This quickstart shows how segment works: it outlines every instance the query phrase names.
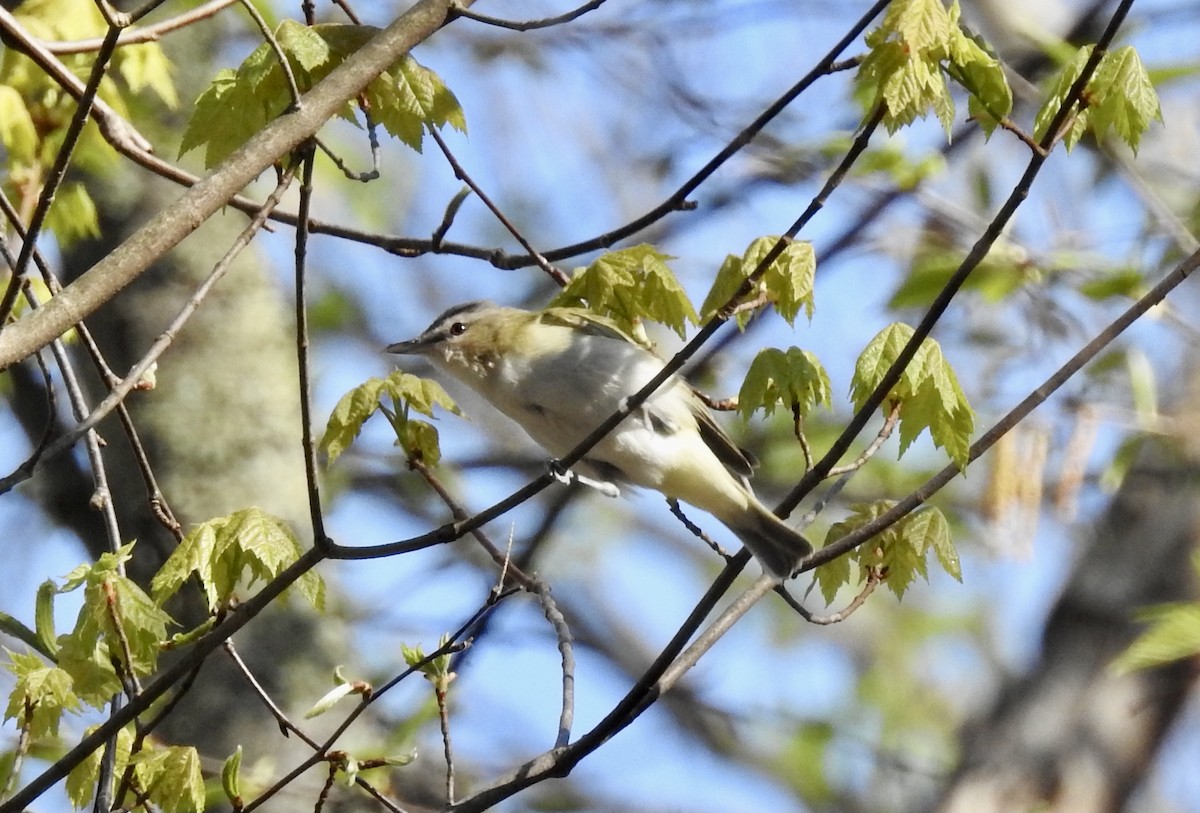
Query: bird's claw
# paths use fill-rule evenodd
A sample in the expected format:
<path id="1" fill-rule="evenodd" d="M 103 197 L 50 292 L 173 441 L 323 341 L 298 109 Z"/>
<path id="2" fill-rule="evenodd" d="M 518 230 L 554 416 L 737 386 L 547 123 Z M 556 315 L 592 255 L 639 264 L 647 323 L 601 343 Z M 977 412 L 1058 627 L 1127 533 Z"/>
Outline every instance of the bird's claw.
<path id="1" fill-rule="evenodd" d="M 547 464 L 548 473 L 556 480 L 566 486 L 575 481 L 598 491 L 605 496 L 615 498 L 620 496 L 620 489 L 613 483 L 594 479 L 577 473 L 563 466 L 559 460 L 551 459 Z"/>

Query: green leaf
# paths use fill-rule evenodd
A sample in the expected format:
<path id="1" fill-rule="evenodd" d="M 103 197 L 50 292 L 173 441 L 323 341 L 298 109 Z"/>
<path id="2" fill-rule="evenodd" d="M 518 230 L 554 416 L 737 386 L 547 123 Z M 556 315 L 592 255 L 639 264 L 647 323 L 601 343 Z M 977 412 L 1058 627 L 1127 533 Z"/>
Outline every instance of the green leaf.
<path id="1" fill-rule="evenodd" d="M 0 141 L 8 154 L 8 163 L 28 163 L 34 161 L 38 142 L 37 130 L 30 113 L 21 94 L 14 88 L 0 83 Z"/>
<path id="2" fill-rule="evenodd" d="M 294 103 L 275 52 L 264 42 L 235 71 L 221 70 L 197 101 L 181 145 L 180 155 L 200 146 L 206 146 L 205 164 L 212 168 Z M 406 55 L 366 86 L 362 94 L 373 121 L 414 149 L 420 151 L 425 128 L 449 125 L 465 132 L 465 117 L 458 102 L 437 75 Z M 288 60 L 299 90 L 303 93 L 312 88 L 379 31 L 370 26 L 325 24 L 308 27 L 293 20 L 284 20 L 276 30 L 275 37 Z M 339 115 L 354 122 L 354 112 L 348 107 Z"/>
<path id="3" fill-rule="evenodd" d="M 363 425 L 379 406 L 381 394 L 387 383 L 384 379 L 373 377 L 362 384 L 349 391 L 341 397 L 330 416 L 324 433 L 319 443 L 319 449 L 327 455 L 328 464 L 331 465 L 346 450 L 361 431 Z"/>
<path id="4" fill-rule="evenodd" d="M 873 107 L 881 103 L 886 105 L 883 123 L 890 133 L 933 110 L 949 135 L 954 115 L 954 105 L 940 67 L 942 62 L 950 58 L 954 37 L 958 33 L 956 4 L 950 11 L 938 0 L 898 0 L 890 5 L 879 27 L 868 33 L 866 41 L 870 50 L 860 65 L 856 79 L 859 88 L 870 92 Z"/>
<path id="5" fill-rule="evenodd" d="M 961 562 L 952 541 L 948 523 L 944 515 L 938 508 L 928 507 L 912 514 L 904 520 L 901 532 L 902 538 L 923 556 L 930 550 L 934 551 L 942 568 L 957 581 L 962 582 Z"/>
<path id="6" fill-rule="evenodd" d="M 235 751 L 223 762 L 221 776 L 223 792 L 235 810 L 240 810 L 243 806 L 243 801 L 241 797 L 240 780 L 240 771 L 243 755 L 242 745 L 238 745 Z"/>
<path id="7" fill-rule="evenodd" d="M 60 187 L 46 218 L 46 226 L 66 245 L 80 239 L 98 237 L 100 233 L 96 206 L 85 186 L 79 182 L 67 182 Z"/>
<path id="8" fill-rule="evenodd" d="M 1091 124 L 1097 139 L 1103 139 L 1110 127 L 1136 154 L 1142 136 L 1153 120 L 1162 121 L 1161 105 L 1144 65 L 1133 46 L 1125 46 L 1105 55 L 1089 85 L 1100 98 L 1093 105 Z"/>
<path id="9" fill-rule="evenodd" d="M 114 56 L 114 64 L 121 77 L 133 92 L 137 93 L 145 89 L 152 91 L 164 103 L 171 108 L 178 107 L 178 98 L 171 76 L 171 64 L 158 43 L 148 42 L 137 44 L 128 44 L 118 48 Z"/>
<path id="10" fill-rule="evenodd" d="M 973 414 L 954 372 L 934 340 L 927 338 L 907 366 L 900 379 L 885 399 L 882 408 L 887 412 L 892 404 L 899 403 L 900 454 L 927 428 L 936 447 L 944 448 L 959 468 L 965 468 L 968 461 L 970 437 L 973 431 Z M 913 335 L 913 329 L 899 322 L 885 328 L 870 342 L 858 359 L 851 387 L 851 398 L 856 408 L 862 408 Z"/>
<path id="11" fill-rule="evenodd" d="M 960 29 L 955 28 L 950 41 L 950 63 L 947 70 L 969 93 L 969 113 L 980 125 L 986 136 L 990 136 L 999 122 L 1008 116 L 1012 109 L 1012 93 L 999 60 L 990 54 L 975 40 Z"/>
<path id="12" fill-rule="evenodd" d="M 816 404 L 832 404 L 831 385 L 827 374 L 814 354 L 792 346 L 786 352 L 771 347 L 761 351 L 751 363 L 738 395 L 738 410 L 747 421 L 757 409 L 762 409 L 765 415 L 771 415 L 780 404 L 789 409 L 798 408 L 801 415 L 806 416 Z"/>
<path id="13" fill-rule="evenodd" d="M 67 711 L 74 712 L 81 710 L 81 704 L 73 689 L 73 681 L 67 672 L 57 666 L 48 666 L 36 655 L 5 651 L 9 658 L 6 668 L 16 676 L 16 682 L 10 694 L 3 720 L 16 720 L 33 740 L 57 737 L 62 714 Z"/>
<path id="14" fill-rule="evenodd" d="M 895 323 L 884 328 L 868 344 L 858 358 L 851 384 L 850 397 L 856 409 L 860 409 L 879 385 L 913 335 L 912 328 L 902 323 Z M 913 388 L 913 380 L 905 373 L 888 400 L 901 398 L 910 393 Z M 915 364 L 910 362 L 909 369 Z"/>
<path id="15" fill-rule="evenodd" d="M 576 270 L 570 282 L 549 304 L 547 308 L 582 306 L 595 313 L 610 318 L 626 334 L 639 335 L 643 319 L 659 322 L 673 329 L 681 338 L 685 336 L 687 323 L 698 324 L 699 320 L 695 310 L 675 275 L 666 263 L 671 257 L 657 251 L 652 245 L 640 245 L 606 253 L 586 268 Z"/>
<path id="16" fill-rule="evenodd" d="M 327 454 L 329 464 L 333 463 L 356 438 L 366 420 L 379 409 L 384 397 L 389 397 L 396 405 L 396 427 L 397 435 L 406 451 L 419 451 L 432 466 L 440 457 L 436 430 L 430 425 L 423 422 L 415 422 L 429 428 L 408 430 L 403 428 L 409 421 L 407 414 L 409 408 L 433 418 L 435 406 L 455 414 L 462 414 L 456 404 L 437 382 L 394 370 L 386 379 L 372 378 L 345 394 L 334 408 L 318 447 Z"/>
<path id="17" fill-rule="evenodd" d="M 83 602 L 72 631 L 59 637 L 58 665 L 73 677 L 75 693 L 85 702 L 99 708 L 121 687 L 114 668 L 115 663 L 137 675 L 148 675 L 156 669 L 161 644 L 167 637 L 167 628 L 175 623 L 137 584 L 120 573 L 120 566 L 130 558 L 133 542 L 114 553 L 103 554 L 94 564 L 78 566 L 68 577 L 60 592 L 68 592 L 83 587 Z"/>
<path id="18" fill-rule="evenodd" d="M 205 792 L 200 760 L 197 750 L 191 746 L 150 746 L 131 756 L 129 761 L 134 765 L 138 784 L 150 800 L 169 813 L 199 813 L 205 809 Z"/>
<path id="19" fill-rule="evenodd" d="M 1142 618 L 1152 623 L 1150 628 L 1135 640 L 1112 664 L 1112 669 L 1122 674 L 1136 670 L 1158 666 L 1200 654 L 1200 603 L 1179 603 L 1160 606 L 1144 612 Z"/>
<path id="20" fill-rule="evenodd" d="M 71 770 L 66 781 L 66 792 L 73 806 L 77 809 L 88 807 L 94 796 L 99 776 L 100 765 L 105 750 L 98 748 Z M 117 731 L 116 744 L 114 751 L 114 769 L 111 775 L 109 790 L 113 790 L 111 781 L 118 779 L 123 775 L 128 764 L 134 736 L 129 725 Z M 90 726 L 85 733 L 90 734 L 99 726 Z"/>
<path id="21" fill-rule="evenodd" d="M 331 709 L 342 699 L 355 693 L 355 686 L 349 682 L 344 682 L 339 684 L 322 696 L 304 715 L 305 719 L 310 719 L 322 715 Z"/>
<path id="22" fill-rule="evenodd" d="M 741 302 L 750 301 L 759 296 L 772 303 L 783 318 L 791 325 L 801 309 L 811 318 L 814 309 L 813 284 L 815 269 L 815 255 L 810 243 L 773 236 L 765 236 L 753 240 L 740 259 L 730 254 L 726 257 L 701 308 L 701 317 L 705 322 L 720 309 L 726 307 L 746 279 L 757 270 L 770 251 L 782 240 L 784 244 L 783 250 L 761 274 L 756 285 Z M 737 314 L 739 327 L 744 328 L 750 317 L 748 311 Z"/>
<path id="23" fill-rule="evenodd" d="M 1042 279 L 1043 271 L 1032 263 L 1027 253 L 1020 247 L 1007 242 L 1001 242 L 996 244 L 970 274 L 962 287 L 964 291 L 976 291 L 986 303 L 994 303 L 1004 300 L 1017 291 Z M 918 249 L 908 275 L 893 294 L 889 304 L 891 308 L 927 307 L 943 289 L 962 262 L 962 251 L 954 247 L 942 245 L 935 238 Z"/>
<path id="24" fill-rule="evenodd" d="M 215 611 L 229 602 L 240 585 L 252 586 L 257 580 L 271 580 L 298 559 L 302 552 L 300 543 L 286 522 L 255 507 L 237 510 L 226 517 L 210 520 L 193 528 L 152 579 L 152 592 L 159 603 L 172 596 L 194 573 L 201 583 L 211 612 Z M 292 586 L 318 610 L 324 607 L 324 583 L 314 571 L 308 571 Z"/>
<path id="25" fill-rule="evenodd" d="M 851 572 L 851 560 L 849 556 L 843 555 L 817 567 L 813 573 L 821 592 L 827 607 L 833 602 L 841 588 L 850 582 Z M 836 523 L 831 529 L 826 542 L 826 546 L 850 531 L 839 528 Z M 838 528 L 841 532 L 834 536 L 834 528 Z"/>

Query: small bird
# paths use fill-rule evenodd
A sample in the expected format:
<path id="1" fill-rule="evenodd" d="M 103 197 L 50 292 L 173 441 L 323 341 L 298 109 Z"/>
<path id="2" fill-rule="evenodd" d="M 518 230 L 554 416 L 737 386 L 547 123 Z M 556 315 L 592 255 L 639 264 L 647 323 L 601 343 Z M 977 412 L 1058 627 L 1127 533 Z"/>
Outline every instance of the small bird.
<path id="1" fill-rule="evenodd" d="M 614 322 L 582 309 L 558 307 L 535 313 L 478 300 L 447 309 L 418 337 L 387 346 L 388 353 L 423 356 L 477 392 L 557 458 L 566 454 L 664 368 L 664 362 L 624 333 Z M 788 578 L 813 548 L 806 539 L 776 516 L 752 494 L 748 481 L 754 464 L 717 424 L 706 406 L 684 380 L 673 376 L 589 451 L 570 476 L 613 497 L 623 485 L 649 488 L 707 511 L 728 527 L 774 577 Z"/>

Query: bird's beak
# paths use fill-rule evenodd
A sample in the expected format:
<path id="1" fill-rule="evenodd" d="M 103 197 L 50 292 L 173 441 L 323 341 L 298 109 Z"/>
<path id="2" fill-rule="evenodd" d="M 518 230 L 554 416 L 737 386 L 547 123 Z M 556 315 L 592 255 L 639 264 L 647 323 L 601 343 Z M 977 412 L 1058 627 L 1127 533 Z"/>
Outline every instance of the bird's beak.
<path id="1" fill-rule="evenodd" d="M 423 353 L 430 342 L 422 337 L 416 337 L 416 338 L 391 344 L 386 347 L 386 352 L 393 354 L 398 354 L 417 355 Z"/>

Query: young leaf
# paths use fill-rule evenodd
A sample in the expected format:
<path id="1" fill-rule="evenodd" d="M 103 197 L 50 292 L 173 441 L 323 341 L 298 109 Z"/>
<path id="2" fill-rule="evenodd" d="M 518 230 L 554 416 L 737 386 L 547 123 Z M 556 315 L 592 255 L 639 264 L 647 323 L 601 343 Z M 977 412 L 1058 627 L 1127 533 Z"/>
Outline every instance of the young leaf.
<path id="1" fill-rule="evenodd" d="M 75 712 L 81 710 L 81 704 L 72 687 L 73 683 L 70 675 L 61 668 L 46 665 L 37 655 L 17 653 L 5 650 L 9 658 L 6 668 L 16 676 L 16 682 L 10 694 L 3 720 L 16 720 L 33 740 L 58 737 L 59 723 L 64 712 Z"/>
<path id="2" fill-rule="evenodd" d="M 851 576 L 851 558 L 847 556 L 841 556 L 819 566 L 815 569 L 814 576 L 827 607 L 832 604 L 840 588 L 849 583 Z M 837 528 L 841 523 L 831 526 L 829 537 L 826 542 L 827 545 L 850 531 L 844 528 Z M 833 537 L 835 527 L 839 530 L 837 537 Z"/>
<path id="3" fill-rule="evenodd" d="M 384 397 L 390 397 L 395 407 L 397 437 L 407 430 L 402 428 L 408 421 L 407 412 L 410 408 L 433 418 L 435 406 L 455 414 L 462 414 L 456 404 L 437 382 L 394 370 L 386 379 L 372 378 L 345 394 L 334 408 L 318 447 L 328 455 L 328 460 L 331 465 L 359 434 L 364 423 L 380 406 Z M 417 422 L 429 428 L 411 430 L 411 437 L 400 438 L 406 451 L 419 450 L 426 461 L 433 465 L 440 456 L 436 430 L 429 424 Z"/>
<path id="4" fill-rule="evenodd" d="M 198 99 L 181 144 L 180 155 L 202 145 L 206 146 L 205 163 L 211 168 L 294 103 L 275 52 L 264 42 L 234 71 L 220 71 L 210 87 Z M 420 151 L 425 128 L 449 125 L 465 132 L 465 117 L 457 100 L 436 75 L 406 55 L 364 88 L 363 98 L 372 120 L 413 149 Z M 379 31 L 371 26 L 322 24 L 308 27 L 293 20 L 284 20 L 274 34 L 291 67 L 299 89 L 302 93 L 314 86 Z M 354 121 L 353 112 L 347 107 L 341 117 Z"/>
<path id="5" fill-rule="evenodd" d="M 898 0 L 890 5 L 879 27 L 867 34 L 866 41 L 870 50 L 859 67 L 856 82 L 860 88 L 873 89 L 872 108 L 881 103 L 885 105 L 884 124 L 890 133 L 933 110 L 949 135 L 954 113 L 954 106 L 939 64 L 950 55 L 952 38 L 958 29 L 956 21 L 940 0 Z"/>
<path id="6" fill-rule="evenodd" d="M 238 745 L 235 751 L 223 762 L 221 776 L 222 788 L 227 798 L 235 810 L 241 810 L 243 803 L 240 786 L 240 770 L 243 754 L 242 746 Z"/>
<path id="7" fill-rule="evenodd" d="M 782 317 L 791 325 L 801 309 L 811 318 L 814 309 L 813 284 L 815 269 L 815 256 L 811 244 L 805 241 L 794 241 L 779 237 L 767 236 L 753 240 L 741 258 L 729 254 L 720 268 L 712 286 L 701 307 L 701 318 L 705 321 L 728 304 L 745 280 L 756 271 L 761 263 L 780 240 L 785 240 L 783 251 L 771 263 L 760 276 L 757 284 L 743 301 L 749 301 L 758 296 L 773 304 Z M 748 311 L 737 314 L 739 326 L 744 328 L 750 317 Z"/>
<path id="8" fill-rule="evenodd" d="M 65 785 L 68 798 L 76 809 L 82 809 L 88 806 L 93 798 L 99 776 L 101 762 L 105 749 L 96 749 L 69 773 Z M 128 764 L 133 741 L 131 726 L 126 726 L 117 732 L 114 754 L 114 769 L 110 775 L 110 782 L 122 776 Z M 91 734 L 97 726 L 90 726 L 85 733 Z M 110 783 L 110 792 L 114 789 Z"/>
<path id="9" fill-rule="evenodd" d="M 685 336 L 687 323 L 698 324 L 699 318 L 677 278 L 666 263 L 671 257 L 657 251 L 653 246 L 644 244 L 606 253 L 586 268 L 576 270 L 570 282 L 547 307 L 582 306 L 593 312 L 611 318 L 620 329 L 631 335 L 638 335 L 642 320 L 656 321 L 673 329 L 681 338 Z"/>
<path id="10" fill-rule="evenodd" d="M 747 421 L 756 409 L 761 409 L 770 416 L 780 404 L 790 410 L 796 407 L 802 416 L 806 416 L 817 403 L 831 404 L 832 399 L 831 386 L 827 375 L 814 354 L 792 346 L 786 352 L 771 347 L 761 351 L 751 363 L 738 395 L 738 410 Z"/>
<path id="11" fill-rule="evenodd" d="M 883 407 L 886 411 L 894 404 L 899 404 L 900 454 L 927 428 L 936 446 L 945 450 L 960 468 L 965 468 L 968 461 L 970 436 L 973 430 L 973 414 L 953 370 L 943 356 L 939 345 L 934 340 L 926 338 L 885 400 Z M 851 398 L 857 408 L 861 408 L 878 385 L 913 335 L 912 328 L 896 322 L 882 330 L 868 345 L 858 359 L 851 387 Z"/>
<path id="12" fill-rule="evenodd" d="M 205 808 L 205 792 L 200 760 L 197 750 L 191 746 L 156 746 L 152 745 L 131 756 L 130 761 L 134 766 L 139 787 L 145 792 L 149 800 L 168 813 L 201 813 Z"/>
<path id="13" fill-rule="evenodd" d="M 1099 103 L 1093 103 L 1091 123 L 1097 139 L 1103 139 L 1110 127 L 1136 154 L 1142 135 L 1153 120 L 1162 121 L 1160 102 L 1137 51 L 1131 46 L 1126 46 L 1105 55 L 1089 87 L 1095 87 L 1100 93 Z"/>
<path id="14" fill-rule="evenodd" d="M 1162 120 L 1160 104 L 1145 68 L 1135 50 L 1129 45 L 1104 56 L 1083 93 L 1088 105 L 1075 112 L 1075 120 L 1063 139 L 1069 151 L 1088 128 L 1100 139 L 1112 128 L 1136 153 L 1142 135 L 1152 120 Z M 1093 46 L 1079 48 L 1072 60 L 1060 71 L 1035 122 L 1035 138 L 1040 140 L 1045 134 L 1051 120 L 1092 54 Z"/>
<path id="15" fill-rule="evenodd" d="M 205 592 L 210 611 L 215 611 L 231 599 L 240 584 L 252 585 L 256 580 L 271 580 L 299 557 L 302 551 L 298 540 L 285 522 L 253 506 L 198 525 L 183 540 L 152 580 L 152 591 L 157 602 L 163 602 L 176 592 L 195 573 Z M 308 571 L 292 586 L 318 610 L 324 607 L 324 583 L 314 571 Z"/>

